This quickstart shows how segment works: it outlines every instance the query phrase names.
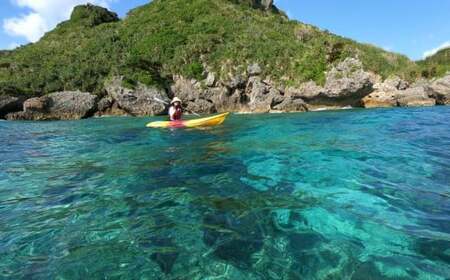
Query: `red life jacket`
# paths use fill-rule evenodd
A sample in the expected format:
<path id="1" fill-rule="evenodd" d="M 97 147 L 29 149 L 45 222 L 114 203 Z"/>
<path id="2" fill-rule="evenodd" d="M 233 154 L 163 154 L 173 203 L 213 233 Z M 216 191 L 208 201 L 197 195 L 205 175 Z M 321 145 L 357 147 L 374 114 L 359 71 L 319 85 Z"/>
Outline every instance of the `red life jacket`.
<path id="1" fill-rule="evenodd" d="M 173 121 L 181 120 L 182 116 L 182 111 L 181 107 L 175 107 L 175 111 L 170 117 L 172 122 Z"/>

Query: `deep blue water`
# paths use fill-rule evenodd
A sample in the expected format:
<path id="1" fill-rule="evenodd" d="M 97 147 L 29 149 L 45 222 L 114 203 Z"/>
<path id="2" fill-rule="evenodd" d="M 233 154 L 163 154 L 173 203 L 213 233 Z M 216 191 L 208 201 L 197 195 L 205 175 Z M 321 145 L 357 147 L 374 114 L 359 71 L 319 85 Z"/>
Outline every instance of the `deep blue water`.
<path id="1" fill-rule="evenodd" d="M 145 128 L 145 123 L 156 118 L 108 118 L 61 122 L 0 122 L 0 279 L 450 279 L 450 107 L 430 108 L 363 110 L 277 115 L 234 115 L 222 126 L 205 130 L 153 130 Z"/>

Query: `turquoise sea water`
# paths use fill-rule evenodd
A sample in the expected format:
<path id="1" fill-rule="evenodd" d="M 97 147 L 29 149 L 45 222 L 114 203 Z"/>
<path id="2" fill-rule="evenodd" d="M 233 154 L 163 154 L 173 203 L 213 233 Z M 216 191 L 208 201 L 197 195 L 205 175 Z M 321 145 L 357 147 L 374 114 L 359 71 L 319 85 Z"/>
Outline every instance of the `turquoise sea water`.
<path id="1" fill-rule="evenodd" d="M 0 279 L 450 279 L 450 107 L 413 109 L 389 109 L 270 115 L 234 115 L 222 126 L 205 130 L 151 130 L 144 127 L 147 122 L 156 118 L 108 118 L 61 122 L 0 122 Z"/>

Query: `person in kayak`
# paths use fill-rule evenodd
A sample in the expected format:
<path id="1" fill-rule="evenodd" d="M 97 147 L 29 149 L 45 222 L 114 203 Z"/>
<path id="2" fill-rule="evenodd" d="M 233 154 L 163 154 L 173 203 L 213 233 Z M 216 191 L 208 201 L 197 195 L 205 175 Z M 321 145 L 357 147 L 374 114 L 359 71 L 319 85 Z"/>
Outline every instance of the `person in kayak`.
<path id="1" fill-rule="evenodd" d="M 174 97 L 172 101 L 171 100 L 171 105 L 169 109 L 169 115 L 170 121 L 176 121 L 181 120 L 183 112 L 182 103 L 182 102 L 178 97 Z"/>

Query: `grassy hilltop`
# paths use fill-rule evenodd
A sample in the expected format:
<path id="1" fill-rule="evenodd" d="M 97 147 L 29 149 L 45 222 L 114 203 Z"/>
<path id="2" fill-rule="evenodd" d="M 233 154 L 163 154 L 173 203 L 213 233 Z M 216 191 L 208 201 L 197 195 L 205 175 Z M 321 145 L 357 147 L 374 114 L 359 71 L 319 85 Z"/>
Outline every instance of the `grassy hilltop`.
<path id="1" fill-rule="evenodd" d="M 190 78 L 203 79 L 205 70 L 217 72 L 224 80 L 229 73 L 235 74 L 245 70 L 247 65 L 257 62 L 262 66 L 265 75 L 278 84 L 297 85 L 310 79 L 322 85 L 327 70 L 347 57 L 359 57 L 366 69 L 387 77 L 394 74 L 408 80 L 414 79 L 423 74 L 420 66 L 402 55 L 385 51 L 372 45 L 362 44 L 287 18 L 283 13 L 274 7 L 267 9 L 255 7 L 255 1 L 245 0 L 155 0 L 150 3 L 132 10 L 125 19 L 121 20 L 114 14 L 102 8 L 90 5 L 76 7 L 70 19 L 60 24 L 35 44 L 30 44 L 12 51 L 0 51 L 0 93 L 17 93 L 29 95 L 40 95 L 55 91 L 76 89 L 102 94 L 106 80 L 115 75 L 122 75 L 126 84 L 131 87 L 138 82 L 165 87 L 169 85 L 174 74 L 180 74 Z M 444 71 L 439 68 L 433 75 Z M 429 65 L 426 60 L 423 64 Z"/>
<path id="2" fill-rule="evenodd" d="M 418 62 L 422 70 L 422 76 L 426 78 L 432 78 L 438 76 L 442 76 L 446 74 L 446 73 L 450 71 L 450 47 L 445 49 L 441 50 L 435 54 L 423 60 Z"/>

